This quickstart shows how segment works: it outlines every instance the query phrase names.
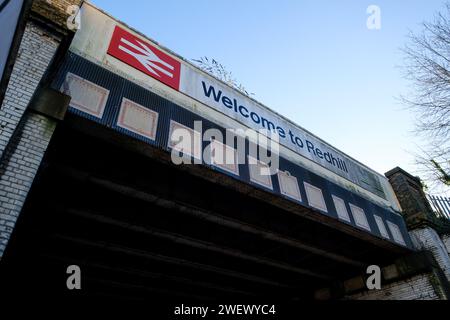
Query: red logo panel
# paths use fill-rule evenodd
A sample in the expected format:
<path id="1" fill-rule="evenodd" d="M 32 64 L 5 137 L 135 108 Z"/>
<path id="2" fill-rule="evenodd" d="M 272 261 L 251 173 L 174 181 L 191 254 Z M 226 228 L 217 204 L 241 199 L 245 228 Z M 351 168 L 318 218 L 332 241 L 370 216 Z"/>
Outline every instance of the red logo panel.
<path id="1" fill-rule="evenodd" d="M 120 27 L 116 25 L 107 53 L 112 56 L 154 78 L 178 91 L 180 82 L 180 72 L 181 66 L 180 62 L 158 49 L 154 46 Z"/>

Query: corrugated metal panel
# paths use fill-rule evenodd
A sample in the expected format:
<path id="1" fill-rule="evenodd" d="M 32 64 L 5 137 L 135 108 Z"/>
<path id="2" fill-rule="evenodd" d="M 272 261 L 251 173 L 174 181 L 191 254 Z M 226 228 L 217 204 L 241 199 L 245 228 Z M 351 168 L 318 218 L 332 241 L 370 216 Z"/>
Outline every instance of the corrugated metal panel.
<path id="1" fill-rule="evenodd" d="M 201 121 L 203 132 L 211 128 L 220 130 L 225 138 L 225 129 L 133 83 L 101 67 L 70 52 L 67 57 L 53 84 L 56 89 L 60 89 L 68 72 L 72 73 L 111 91 L 110 92 L 105 111 L 101 119 L 92 116 L 72 107 L 68 111 L 104 125 L 125 134 L 168 151 L 170 151 L 167 145 L 169 132 L 170 121 L 172 120 L 190 128 L 194 128 L 194 121 Z M 366 199 L 327 180 L 281 157 L 279 160 L 280 170 L 288 172 L 297 178 L 302 200 L 301 202 L 282 195 L 277 177 L 273 174 L 272 179 L 273 190 L 266 189 L 250 180 L 248 164 L 239 164 L 239 177 L 214 166 L 208 166 L 213 170 L 217 170 L 234 178 L 286 198 L 310 208 L 320 214 L 339 219 L 332 199 L 332 194 L 344 200 L 351 222 L 339 221 L 357 227 L 351 213 L 349 205 L 352 204 L 363 209 L 366 215 L 372 233 L 383 239 L 373 214 L 380 216 L 385 222 L 389 221 L 398 225 L 408 246 L 412 246 L 403 218 L 387 209 L 379 206 Z M 128 99 L 158 113 L 159 117 L 155 141 L 118 126 L 117 122 L 121 103 L 123 98 Z M 304 182 L 321 189 L 327 208 L 327 212 L 323 212 L 308 205 Z M 209 142 L 203 142 L 204 149 Z M 246 141 L 246 151 L 248 148 L 248 141 Z M 394 239 L 390 233 L 390 241 Z"/>

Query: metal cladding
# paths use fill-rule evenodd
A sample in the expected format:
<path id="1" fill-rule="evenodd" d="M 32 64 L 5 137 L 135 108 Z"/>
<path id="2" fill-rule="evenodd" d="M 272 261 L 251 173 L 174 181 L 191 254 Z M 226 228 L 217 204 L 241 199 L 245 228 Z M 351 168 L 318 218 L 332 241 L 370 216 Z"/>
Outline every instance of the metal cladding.
<path id="1" fill-rule="evenodd" d="M 80 116 L 164 150 L 171 152 L 169 134 L 174 123 L 194 130 L 194 121 L 201 121 L 203 132 L 209 129 L 217 129 L 225 135 L 226 128 L 161 96 L 106 68 L 74 53 L 69 53 L 53 84 L 54 88 L 72 96 L 71 106 L 68 111 Z M 269 175 L 267 181 L 255 179 L 248 164 L 240 164 L 235 172 L 202 162 L 211 168 L 255 187 L 288 199 L 302 206 L 308 207 L 319 215 L 325 215 L 386 240 L 412 248 L 412 244 L 402 217 L 390 209 L 377 204 L 303 167 L 281 155 L 279 161 L 279 174 Z M 128 124 L 123 114 L 125 108 L 130 108 L 130 112 L 139 114 L 139 119 L 147 119 L 144 126 Z M 201 152 L 211 143 L 202 141 Z"/>

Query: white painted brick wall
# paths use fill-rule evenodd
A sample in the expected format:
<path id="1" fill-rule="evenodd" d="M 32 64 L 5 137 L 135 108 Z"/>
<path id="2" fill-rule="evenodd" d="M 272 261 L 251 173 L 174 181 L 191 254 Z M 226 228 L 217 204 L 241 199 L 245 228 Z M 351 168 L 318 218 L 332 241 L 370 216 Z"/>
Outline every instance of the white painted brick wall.
<path id="1" fill-rule="evenodd" d="M 433 279 L 431 274 L 421 274 L 408 279 L 390 284 L 384 287 L 380 290 L 372 290 L 346 297 L 353 300 L 441 300 L 440 295 L 443 293 L 437 293 L 432 284 Z"/>
<path id="2" fill-rule="evenodd" d="M 0 111 L 0 249 L 0 258 L 2 256 L 30 188 L 55 127 L 55 123 L 51 120 L 33 113 L 26 113 L 27 108 L 40 82 L 55 54 L 61 40 L 54 36 L 33 22 L 29 21 L 26 26 L 3 102 Z M 21 128 L 17 128 L 22 120 Z M 25 113 L 26 118 L 22 119 Z"/>
<path id="3" fill-rule="evenodd" d="M 435 230 L 429 227 L 424 227 L 426 228 L 417 229 L 410 231 L 411 238 L 413 242 L 417 249 L 422 250 L 427 250 L 431 251 L 434 257 L 447 278 L 450 282 L 450 259 L 449 254 L 445 245 Z"/>
<path id="4" fill-rule="evenodd" d="M 446 248 L 448 254 L 450 255 L 450 235 L 444 235 L 442 238 L 442 240 Z"/>
<path id="5" fill-rule="evenodd" d="M 3 254 L 18 217 L 21 211 L 33 181 L 56 126 L 56 121 L 41 115 L 31 112 L 26 112 L 22 120 L 21 127 L 15 136 L 14 135 L 9 146 L 5 151 L 4 160 L 0 165 L 0 259 Z"/>
<path id="6" fill-rule="evenodd" d="M 60 40 L 53 37 L 49 33 L 32 22 L 28 22 L 21 42 L 16 60 L 0 111 L 0 158 L 4 151 L 35 91 L 54 55 L 58 47 Z"/>

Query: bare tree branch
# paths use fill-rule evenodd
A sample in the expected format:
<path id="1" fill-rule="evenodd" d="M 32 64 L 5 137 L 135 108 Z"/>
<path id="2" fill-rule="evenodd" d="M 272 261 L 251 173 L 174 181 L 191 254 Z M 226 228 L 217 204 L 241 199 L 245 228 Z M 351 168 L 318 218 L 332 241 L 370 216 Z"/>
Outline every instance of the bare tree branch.
<path id="1" fill-rule="evenodd" d="M 220 63 L 214 59 L 210 59 L 206 56 L 199 59 L 192 59 L 198 66 L 200 68 L 204 71 L 209 73 L 220 80 L 224 81 L 226 83 L 239 91 L 244 94 L 248 96 L 254 96 L 254 93 L 249 93 L 243 85 L 236 80 L 231 72 L 226 70 L 226 68 Z"/>
<path id="2" fill-rule="evenodd" d="M 421 34 L 409 34 L 409 44 L 404 47 L 405 64 L 403 68 L 404 76 L 412 83 L 412 93 L 401 98 L 404 104 L 417 114 L 416 133 L 422 136 L 428 141 L 428 145 L 422 148 L 420 154 L 416 156 L 418 164 L 425 179 L 433 184 L 442 184 L 450 186 L 450 3 L 447 3 L 443 11 L 435 16 L 434 21 L 423 23 L 423 29 Z"/>

